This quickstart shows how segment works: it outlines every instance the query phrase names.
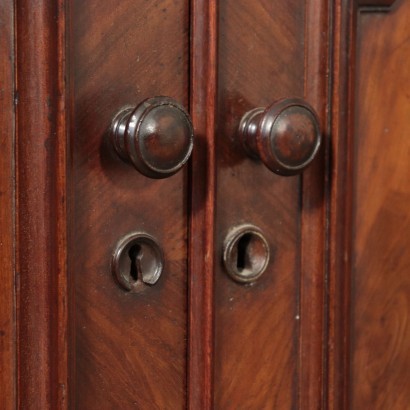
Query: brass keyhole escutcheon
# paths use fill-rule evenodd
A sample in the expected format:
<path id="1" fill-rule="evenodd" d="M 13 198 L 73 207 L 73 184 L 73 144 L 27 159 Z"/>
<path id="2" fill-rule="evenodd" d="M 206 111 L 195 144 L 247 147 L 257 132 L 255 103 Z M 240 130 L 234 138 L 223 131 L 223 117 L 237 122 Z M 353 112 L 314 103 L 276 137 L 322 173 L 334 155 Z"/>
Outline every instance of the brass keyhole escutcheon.
<path id="1" fill-rule="evenodd" d="M 113 254 L 111 266 L 113 275 L 121 287 L 130 292 L 138 292 L 142 290 L 147 286 L 154 285 L 159 279 L 162 273 L 164 264 L 164 260 L 162 251 L 155 238 L 148 234 L 140 232 L 136 232 L 127 235 L 119 241 Z"/>
<path id="2" fill-rule="evenodd" d="M 243 283 L 247 283 L 255 281 L 264 273 L 269 262 L 270 256 L 269 244 L 259 228 L 249 224 L 236 226 L 229 232 L 224 242 L 223 261 L 225 268 L 230 277 L 236 281 Z"/>

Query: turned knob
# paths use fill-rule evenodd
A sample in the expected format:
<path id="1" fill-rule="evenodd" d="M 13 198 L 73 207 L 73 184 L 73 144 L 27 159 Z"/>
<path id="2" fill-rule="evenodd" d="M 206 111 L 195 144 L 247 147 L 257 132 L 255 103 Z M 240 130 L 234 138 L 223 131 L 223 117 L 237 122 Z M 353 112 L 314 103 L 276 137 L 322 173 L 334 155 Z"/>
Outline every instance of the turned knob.
<path id="1" fill-rule="evenodd" d="M 111 140 L 118 155 L 126 162 L 134 166 L 139 172 L 148 177 L 157 179 L 169 177 L 182 168 L 188 160 L 192 152 L 194 135 L 193 128 L 189 115 L 181 105 L 169 97 L 153 97 L 143 101 L 135 107 L 128 107 L 117 114 L 113 121 L 111 131 Z"/>
<path id="2" fill-rule="evenodd" d="M 314 159 L 320 147 L 321 141 L 321 132 L 318 117 L 313 108 L 306 102 L 297 98 L 280 100 L 265 108 L 257 108 L 248 112 L 242 117 L 239 128 L 239 136 L 246 151 L 251 157 L 261 160 L 272 172 L 285 176 L 300 174 Z"/>

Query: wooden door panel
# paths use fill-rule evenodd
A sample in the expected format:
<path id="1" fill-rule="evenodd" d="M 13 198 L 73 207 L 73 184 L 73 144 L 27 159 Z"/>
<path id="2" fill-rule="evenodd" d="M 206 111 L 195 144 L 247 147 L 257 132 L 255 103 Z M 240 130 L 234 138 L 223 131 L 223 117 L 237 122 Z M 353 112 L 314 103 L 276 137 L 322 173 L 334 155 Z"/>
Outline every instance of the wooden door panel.
<path id="1" fill-rule="evenodd" d="M 410 73 L 410 49 L 408 23 L 410 19 L 410 1 L 397 1 L 393 9 L 386 13 L 373 13 L 361 12 L 358 17 L 358 54 L 356 82 L 356 125 L 354 134 L 355 142 L 352 264 L 351 385 L 351 407 L 355 409 L 406 409 L 410 402 L 410 330 L 409 321 L 410 299 L 410 254 L 408 250 L 410 241 L 410 138 L 410 97 L 409 93 Z"/>
<path id="2" fill-rule="evenodd" d="M 409 58 L 408 25 L 410 9 L 409 0 L 254 0 L 103 0 L 12 0 L 0 3 L 0 27 L 3 63 L 0 69 L 1 132 L 0 213 L 1 302 L 0 307 L 0 404 L 5 408 L 177 408 L 260 408 L 403 409 L 410 403 L 409 367 L 409 212 Z M 117 158 L 107 138 L 112 117 L 123 107 L 156 95 L 171 96 L 191 110 L 196 137 L 191 165 L 169 179 L 151 180 Z M 323 130 L 322 154 L 302 176 L 279 177 L 248 156 L 239 144 L 237 130 L 241 116 L 252 108 L 269 105 L 280 97 L 303 97 L 317 110 Z M 164 251 L 166 267 L 158 283 L 134 294 L 121 289 L 112 276 L 110 262 L 117 241 L 137 230 L 155 236 Z M 253 284 L 238 284 L 226 274 L 222 259 L 224 240 L 232 228 L 248 222 L 259 227 L 269 243 L 272 257 L 265 273 Z"/>
<path id="3" fill-rule="evenodd" d="M 71 373 L 76 387 L 72 399 L 78 408 L 184 408 L 186 392 L 187 316 L 187 197 L 186 170 L 167 179 L 155 180 L 145 177 L 117 157 L 107 140 L 107 131 L 114 115 L 125 105 L 136 104 L 145 98 L 160 95 L 170 96 L 186 106 L 188 102 L 189 20 L 188 0 L 167 0 L 150 2 L 130 0 L 122 1 L 87 2 L 76 0 L 71 3 L 70 14 L 71 140 L 70 184 L 72 213 L 69 252 L 69 273 L 72 278 L 72 315 L 74 320 L 72 358 L 76 361 Z M 143 231 L 154 236 L 162 247 L 165 257 L 165 268 L 160 280 L 152 287 L 148 286 L 139 294 L 125 292 L 114 280 L 110 268 L 111 256 L 118 240 L 133 231 Z"/>
<path id="4" fill-rule="evenodd" d="M 300 308 L 301 276 L 301 176 L 283 177 L 273 174 L 259 162 L 249 159 L 238 141 L 237 130 L 242 115 L 250 109 L 269 105 L 279 98 L 297 96 L 303 97 L 305 92 L 305 21 L 306 9 L 304 1 L 260 1 L 254 2 L 226 0 L 219 2 L 218 112 L 216 138 L 217 161 L 215 307 L 215 408 L 291 408 L 297 406 L 299 394 Z M 254 283 L 245 285 L 234 282 L 226 273 L 222 264 L 222 251 L 224 240 L 231 228 L 248 222 L 260 228 L 268 240 L 271 252 L 271 260 L 265 273 Z"/>

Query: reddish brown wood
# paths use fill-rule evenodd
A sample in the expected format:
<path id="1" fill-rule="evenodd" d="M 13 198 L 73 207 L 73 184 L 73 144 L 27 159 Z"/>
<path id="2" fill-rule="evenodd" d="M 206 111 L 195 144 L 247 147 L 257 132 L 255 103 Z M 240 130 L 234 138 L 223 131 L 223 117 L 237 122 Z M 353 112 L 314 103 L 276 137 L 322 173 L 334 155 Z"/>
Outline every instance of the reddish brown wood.
<path id="1" fill-rule="evenodd" d="M 0 408 L 10 410 L 16 408 L 16 354 L 15 343 L 16 339 L 15 302 L 15 295 L 14 276 L 15 272 L 14 247 L 14 127 L 14 51 L 13 43 L 14 39 L 13 2 L 0 2 L 0 65 L 0 189 L 0 279 L 0 391 Z"/>
<path id="2" fill-rule="evenodd" d="M 62 0 L 53 2 L 38 0 L 34 1 L 18 0 L 16 6 L 17 120 L 16 124 L 17 214 L 17 253 L 18 355 L 18 382 L 19 408 L 65 408 L 67 404 L 67 364 L 66 333 L 67 329 L 66 288 L 66 185 L 65 180 L 66 158 L 65 95 L 65 23 L 64 4 Z"/>
<path id="3" fill-rule="evenodd" d="M 215 269 L 215 408 L 296 408 L 299 401 L 299 336 L 300 322 L 304 317 L 300 310 L 299 299 L 301 281 L 300 272 L 300 177 L 286 178 L 273 174 L 261 163 L 250 159 L 243 150 L 237 132 L 241 116 L 251 109 L 265 106 L 281 98 L 296 96 L 302 97 L 304 93 L 304 81 L 305 1 L 260 1 L 256 2 L 225 0 L 219 2 L 220 11 L 219 26 L 219 95 L 217 139 L 217 231 L 215 251 L 217 261 Z M 225 272 L 222 263 L 222 245 L 231 228 L 244 223 L 254 224 L 261 229 L 271 248 L 271 259 L 265 272 L 254 284 L 246 285 L 236 283 Z"/>
<path id="4" fill-rule="evenodd" d="M 285 1 L 191 0 L 191 18 L 187 0 L 149 2 L 141 0 L 65 1 L 21 0 L 15 1 L 16 89 L 16 187 L 13 180 L 13 12 L 12 1 L 0 4 L 0 57 L 7 62 L 0 67 L 0 146 L 0 266 L 0 408 L 67 408 L 69 394 L 72 407 L 209 408 L 405 408 L 410 401 L 408 371 L 410 366 L 408 313 L 409 219 L 408 113 L 410 109 L 407 87 L 410 49 L 408 39 L 409 2 L 380 0 L 295 0 Z M 151 181 L 120 161 L 108 144 L 106 132 L 115 113 L 124 106 L 158 94 L 169 95 L 191 109 L 197 136 L 189 183 L 186 170 L 164 181 Z M 317 161 L 299 177 L 285 179 L 274 175 L 243 154 L 236 132 L 240 118 L 248 110 L 291 95 L 305 98 L 317 111 L 325 133 L 324 146 Z M 164 250 L 166 267 L 158 284 L 131 295 L 116 285 L 110 271 L 111 254 L 120 237 L 139 228 L 155 236 Z M 257 224 L 268 239 L 272 256 L 267 270 L 254 284 L 242 285 L 230 280 L 222 265 L 222 244 L 231 227 L 245 222 Z M 70 161 L 66 162 L 67 143 L 64 74 L 71 84 L 69 124 Z M 67 339 L 71 344 L 70 357 L 72 386 L 67 385 Z M 68 339 L 67 299 L 72 310 L 72 336 Z M 69 9 L 70 35 L 65 39 L 65 6 Z M 72 287 L 67 293 L 67 251 Z M 68 43 L 70 71 L 66 73 L 65 47 Z M 365 13 L 370 10 L 385 11 L 394 4 L 389 13 Z M 67 216 L 66 197 L 73 211 Z M 70 241 L 66 240 L 67 222 L 70 227 Z M 66 183 L 66 167 L 69 172 L 69 189 Z M 15 233 L 13 209 L 16 205 Z"/>
<path id="5" fill-rule="evenodd" d="M 196 137 L 191 166 L 191 202 L 189 256 L 190 287 L 189 306 L 189 356 L 188 379 L 188 405 L 190 409 L 211 409 L 213 405 L 213 352 L 214 336 L 213 327 L 214 271 L 215 267 L 214 258 L 215 243 L 214 239 L 215 209 L 215 124 L 217 65 L 217 0 L 191 0 L 191 7 L 191 113 Z"/>
<path id="6" fill-rule="evenodd" d="M 353 101 L 354 97 L 353 89 L 354 36 L 355 20 L 356 14 L 354 1 L 336 1 L 333 7 L 333 32 L 332 73 L 331 130 L 332 141 L 330 155 L 332 154 L 330 187 L 329 222 L 329 263 L 328 289 L 329 299 L 328 338 L 329 342 L 328 361 L 328 406 L 332 409 L 348 409 L 349 357 L 350 273 L 351 215 L 352 193 L 352 141 L 351 134 Z"/>
<path id="7" fill-rule="evenodd" d="M 188 197 L 186 168 L 169 178 L 161 180 L 147 178 L 119 158 L 110 144 L 107 131 L 115 114 L 126 105 L 135 105 L 149 97 L 167 95 L 187 107 L 189 100 L 189 3 L 185 0 L 146 1 L 142 0 L 107 0 L 103 2 L 72 0 L 70 4 L 70 39 L 71 125 L 70 139 L 72 148 L 70 167 L 72 217 L 71 223 L 69 271 L 74 279 L 71 303 L 75 312 L 75 336 L 71 352 L 75 367 L 72 374 L 76 391 L 71 395 L 73 408 L 186 408 L 187 328 L 187 255 Z M 144 231 L 156 239 L 164 253 L 164 271 L 156 284 L 136 293 L 129 293 L 118 285 L 113 277 L 110 264 L 113 251 L 121 238 L 134 231 Z"/>
<path id="8" fill-rule="evenodd" d="M 329 131 L 329 79 L 327 75 L 329 67 L 331 28 L 329 3 L 324 1 L 309 0 L 306 5 L 305 40 L 305 82 L 304 86 L 305 98 L 316 110 L 320 119 L 322 134 L 322 148 L 317 157 L 310 167 L 303 172 L 302 177 L 301 238 L 301 278 L 300 307 L 301 311 L 299 357 L 300 366 L 299 409 L 318 409 L 324 407 L 324 399 L 326 388 L 326 368 L 324 359 L 326 350 L 326 335 L 325 316 L 326 312 L 325 283 L 327 268 L 326 252 L 327 195 L 330 144 Z"/>
<path id="9" fill-rule="evenodd" d="M 376 196 L 366 197 L 369 188 L 375 183 L 369 177 L 362 181 L 365 185 L 361 196 L 356 187 L 367 159 L 371 163 L 371 147 L 375 145 L 375 141 L 368 141 L 362 155 L 363 164 L 355 161 L 355 145 L 373 132 L 377 136 L 380 130 L 372 129 L 371 125 L 376 117 L 380 119 L 373 127 L 379 127 L 386 120 L 385 109 L 381 108 L 369 111 L 366 127 L 359 132 L 355 131 L 355 120 L 363 115 L 357 98 L 356 55 L 362 53 L 368 58 L 368 70 L 376 70 L 373 80 L 368 79 L 368 72 L 363 72 L 362 78 L 367 88 L 359 88 L 364 94 L 362 102 L 366 100 L 373 109 L 373 98 L 383 98 L 382 90 L 400 87 L 400 81 L 396 82 L 395 76 L 379 81 L 381 74 L 390 59 L 390 53 L 385 47 L 379 66 L 374 60 L 374 55 L 383 44 L 387 34 L 396 33 L 392 41 L 400 44 L 406 32 L 400 23 L 394 31 L 396 21 L 384 32 L 380 31 L 380 26 L 376 23 L 374 27 L 375 32 L 369 35 L 370 42 L 377 31 L 380 35 L 379 42 L 375 43 L 371 53 L 366 44 L 357 49 L 356 41 L 361 38 L 357 33 L 358 15 L 364 15 L 356 2 L 337 2 L 334 9 L 334 32 L 332 120 L 333 156 L 330 216 L 329 259 L 330 263 L 329 290 L 330 297 L 329 302 L 329 408 L 346 409 L 352 406 L 352 393 L 366 399 L 358 403 L 358 408 L 379 408 L 378 400 L 388 400 L 388 396 L 392 398 L 387 406 L 393 406 L 394 400 L 403 400 L 403 386 L 398 384 L 384 395 L 385 384 L 390 377 L 396 377 L 394 371 L 388 372 L 382 386 L 354 382 L 364 370 L 364 363 L 355 368 L 355 344 L 358 336 L 364 335 L 359 327 L 367 325 L 363 322 L 360 326 L 352 327 L 352 315 L 358 315 L 355 304 L 366 303 L 371 293 L 375 291 L 370 282 L 370 289 L 364 285 L 361 289 L 363 298 L 357 298 L 357 280 L 361 279 L 361 284 L 366 284 L 365 271 L 369 278 L 375 277 L 376 270 L 368 271 L 374 265 L 372 259 L 377 259 L 382 253 L 376 249 L 371 257 L 365 246 L 357 249 L 355 244 L 358 226 L 357 209 L 363 209 L 360 219 L 360 226 L 366 226 L 366 215 L 369 208 L 377 207 Z M 371 398 L 361 395 L 369 386 L 373 391 Z M 390 14 L 372 14 L 379 19 L 389 19 Z M 369 328 L 367 340 L 378 340 Z M 378 270 L 377 278 L 382 281 L 386 271 Z M 392 234 L 386 229 L 385 234 L 388 241 L 394 241 Z M 374 6 L 391 5 L 384 2 L 371 2 Z M 373 221 L 379 228 L 383 223 L 383 218 Z M 360 273 L 355 266 L 357 257 L 361 262 Z M 394 9 L 394 16 L 400 15 L 400 6 Z M 375 309 L 374 316 L 382 315 L 381 310 Z M 364 133 L 367 126 L 371 130 L 369 134 Z M 394 48 L 394 44 L 389 43 L 384 46 Z M 403 62 L 395 62 L 399 67 L 403 66 Z M 379 334 L 379 341 L 383 344 L 383 337 Z M 404 259 L 393 262 L 400 264 Z M 402 276 L 399 269 L 399 282 Z M 399 109 L 395 115 L 401 114 Z M 352 251 L 356 256 L 352 259 Z M 402 359 L 406 362 L 406 354 Z M 387 161 L 393 161 L 391 156 Z M 373 88 L 368 84 L 375 84 Z M 383 290 L 387 290 L 387 283 Z M 403 175 L 405 170 L 401 168 Z"/>
<path id="10" fill-rule="evenodd" d="M 409 159 L 410 149 L 410 94 L 407 86 L 410 82 L 410 45 L 409 41 L 410 1 L 400 1 L 388 14 L 360 13 L 357 22 L 357 55 L 355 113 L 353 164 L 354 191 L 352 229 L 351 324 L 351 353 L 350 408 L 365 409 L 388 409 L 396 410 L 408 408 L 410 401 L 410 327 L 409 323 L 410 303 L 410 163 Z"/>

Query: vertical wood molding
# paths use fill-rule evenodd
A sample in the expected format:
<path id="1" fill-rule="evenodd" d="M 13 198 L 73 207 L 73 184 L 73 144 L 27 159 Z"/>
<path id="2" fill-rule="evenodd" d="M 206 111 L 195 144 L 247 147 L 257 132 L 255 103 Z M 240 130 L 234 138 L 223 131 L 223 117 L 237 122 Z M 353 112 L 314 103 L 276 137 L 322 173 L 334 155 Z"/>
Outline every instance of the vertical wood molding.
<path id="1" fill-rule="evenodd" d="M 331 78 L 332 85 L 331 108 L 331 170 L 329 220 L 329 269 L 328 288 L 329 298 L 328 307 L 329 349 L 327 359 L 328 384 L 327 401 L 329 409 L 350 409 L 350 358 L 351 292 L 352 228 L 354 140 L 356 47 L 358 14 L 361 9 L 365 10 L 369 7 L 380 8 L 392 6 L 395 0 L 347 0 L 336 0 L 333 5 L 332 65 Z"/>
<path id="2" fill-rule="evenodd" d="M 58 409 L 67 408 L 67 357 L 66 334 L 67 329 L 66 290 L 66 136 L 65 99 L 65 16 L 63 0 L 16 0 L 16 71 L 18 100 L 16 127 L 16 167 L 17 171 L 16 190 L 16 235 L 17 247 L 16 251 L 18 278 L 17 294 L 18 314 L 18 395 L 20 408 Z"/>
<path id="3" fill-rule="evenodd" d="M 213 332 L 214 240 L 215 208 L 215 117 L 217 69 L 217 0 L 191 0 L 191 101 L 190 105 L 192 118 L 195 130 L 196 140 L 191 163 L 191 178 L 190 182 L 192 195 L 191 208 L 189 251 L 190 294 L 189 299 L 189 347 L 188 370 L 188 407 L 193 410 L 200 409 L 211 409 L 213 405 Z"/>
<path id="4" fill-rule="evenodd" d="M 329 308 L 328 397 L 328 405 L 330 409 L 347 409 L 349 404 L 348 396 L 349 374 L 350 370 L 349 365 L 350 359 L 349 355 L 350 289 L 350 265 L 352 213 L 352 137 L 351 133 L 354 117 L 352 109 L 354 98 L 353 85 L 354 45 L 356 17 L 355 0 L 346 1 L 339 0 L 334 3 L 333 10 L 332 100 L 331 105 L 332 115 L 331 128 L 332 144 L 330 153 L 332 157 L 330 186 L 329 253 L 329 276 L 328 280 Z"/>
<path id="5" fill-rule="evenodd" d="M 301 248 L 300 339 L 299 350 L 300 376 L 299 408 L 322 408 L 322 404 L 324 380 L 324 320 L 325 316 L 324 301 L 325 271 L 325 239 L 327 210 L 327 204 L 325 198 L 325 188 L 327 181 L 328 166 L 326 162 L 329 152 L 328 112 L 329 88 L 327 73 L 329 62 L 330 19 L 329 9 L 327 0 L 322 1 L 308 0 L 306 4 L 305 39 L 305 99 L 314 106 L 320 116 L 323 133 L 323 145 L 320 157 L 302 175 Z"/>
<path id="6" fill-rule="evenodd" d="M 16 353 L 15 344 L 16 338 L 14 284 L 14 163 L 14 53 L 13 45 L 14 35 L 13 1 L 0 1 L 0 62 L 0 125 L 0 236 L 0 293 L 1 297 L 0 312 L 0 409 L 10 410 L 16 408 Z"/>

